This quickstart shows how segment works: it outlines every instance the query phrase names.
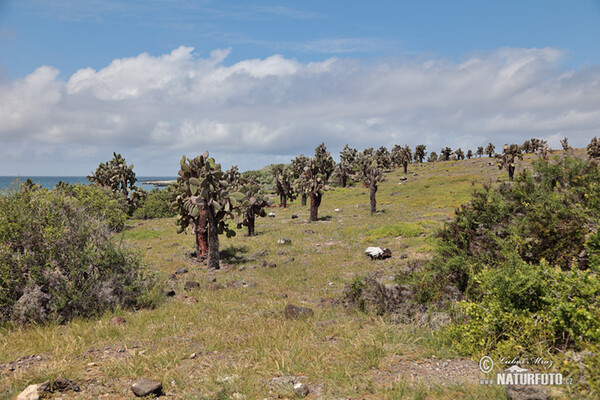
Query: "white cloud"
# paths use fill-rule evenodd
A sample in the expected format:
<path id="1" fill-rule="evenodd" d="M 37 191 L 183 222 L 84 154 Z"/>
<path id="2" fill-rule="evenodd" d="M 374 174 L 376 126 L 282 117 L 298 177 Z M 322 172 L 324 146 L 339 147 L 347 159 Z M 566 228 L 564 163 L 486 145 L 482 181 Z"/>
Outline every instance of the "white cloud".
<path id="1" fill-rule="evenodd" d="M 160 151 L 176 160 L 184 153 L 192 155 L 207 149 L 229 159 L 237 159 L 247 167 L 261 167 L 254 163 L 269 156 L 310 153 L 321 140 L 336 152 L 346 143 L 359 148 L 384 145 L 426 143 L 434 152 L 445 146 L 468 148 L 487 143 L 521 142 L 532 136 L 546 138 L 556 147 L 560 136 L 568 136 L 572 145 L 583 146 L 600 131 L 600 66 L 572 72 L 561 69 L 562 52 L 554 49 L 502 49 L 486 54 L 475 54 L 460 62 L 437 59 L 418 61 L 392 59 L 364 61 L 331 58 L 320 62 L 303 63 L 277 55 L 262 59 L 243 60 L 232 65 L 223 64 L 230 50 L 215 50 L 206 59 L 196 55 L 191 47 L 183 46 L 159 57 L 146 54 L 115 60 L 99 71 L 84 67 L 62 82 L 56 69 L 44 65 L 24 78 L 0 85 L 0 145 L 5 148 L 25 149 L 29 146 L 39 151 L 45 144 L 55 149 L 48 156 L 62 157 L 60 147 L 131 149 L 149 165 L 156 164 L 144 155 Z"/>

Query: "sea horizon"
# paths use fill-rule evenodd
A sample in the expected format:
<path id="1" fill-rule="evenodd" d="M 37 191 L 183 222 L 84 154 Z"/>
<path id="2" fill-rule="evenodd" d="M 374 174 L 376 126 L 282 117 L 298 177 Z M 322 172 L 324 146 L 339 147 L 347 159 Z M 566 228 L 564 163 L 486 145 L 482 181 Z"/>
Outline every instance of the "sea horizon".
<path id="1" fill-rule="evenodd" d="M 90 184 L 86 176 L 50 175 L 6 175 L 4 176 L 0 175 L 0 190 L 4 190 L 10 188 L 17 180 L 24 182 L 28 179 L 30 179 L 44 188 L 51 189 L 60 181 L 72 184 Z M 141 183 L 147 181 L 176 180 L 176 177 L 172 176 L 136 176 L 137 181 L 135 185 L 145 190 L 152 190 L 158 186 Z"/>

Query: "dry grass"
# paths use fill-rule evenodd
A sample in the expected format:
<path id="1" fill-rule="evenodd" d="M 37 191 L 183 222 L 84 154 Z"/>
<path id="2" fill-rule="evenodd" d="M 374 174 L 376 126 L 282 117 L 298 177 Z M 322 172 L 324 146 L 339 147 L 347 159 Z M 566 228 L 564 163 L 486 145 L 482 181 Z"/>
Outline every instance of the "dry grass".
<path id="1" fill-rule="evenodd" d="M 25 368 L 7 369 L 0 365 L 0 399 L 11 399 L 28 385 L 61 376 L 78 382 L 84 389 L 81 393 L 63 393 L 62 399 L 133 398 L 128 386 L 138 377 L 158 378 L 174 399 L 200 399 L 235 398 L 258 399 L 292 393 L 270 392 L 267 384 L 272 377 L 288 375 L 301 376 L 326 398 L 408 399 L 504 398 L 502 391 L 476 384 L 414 382 L 393 374 L 384 380 L 378 379 L 376 372 L 391 371 L 396 356 L 411 357 L 416 360 L 456 358 L 435 334 L 335 305 L 321 304 L 321 298 L 340 298 L 344 286 L 355 276 L 377 271 L 388 277 L 412 260 L 428 257 L 432 247 L 431 235 L 460 204 L 467 201 L 474 186 L 505 175 L 496 167 L 487 165 L 489 158 L 411 166 L 406 181 L 400 181 L 401 172 L 388 173 L 377 194 L 379 214 L 369 215 L 368 191 L 358 185 L 325 193 L 319 214 L 324 219 L 315 223 L 307 222 L 309 212 L 296 201 L 289 209 L 274 208 L 275 217 L 257 220 L 257 236 L 250 238 L 240 235 L 231 239 L 221 238 L 221 245 L 231 256 L 222 270 L 210 273 L 187 256 L 193 249 L 193 235 L 176 235 L 172 219 L 130 221 L 132 228 L 121 235 L 125 242 L 142 250 L 149 268 L 164 282 L 179 268 L 187 267 L 189 271 L 172 286 L 180 294 L 187 279 L 201 282 L 201 288 L 185 294 L 197 297 L 198 303 L 188 304 L 172 299 L 152 310 L 114 312 L 96 320 L 76 320 L 64 325 L 33 326 L 1 331 L 0 363 L 8 363 L 33 354 L 43 356 Z M 387 236 L 365 240 L 367 231 L 400 223 L 418 226 L 423 233 L 415 237 Z M 314 308 L 315 316 L 304 320 L 285 320 L 282 309 L 289 303 Z M 366 244 L 389 247 L 394 256 L 389 260 L 371 261 L 363 253 Z M 209 291 L 208 283 L 214 276 L 218 283 L 239 282 L 236 286 Z M 128 323 L 122 326 L 109 322 L 115 314 L 124 317 Z M 279 246 L 276 239 L 285 237 L 293 240 L 291 245 Z M 268 254 L 251 261 L 239 261 L 266 250 Z M 263 261 L 277 264 L 276 268 L 261 265 Z"/>

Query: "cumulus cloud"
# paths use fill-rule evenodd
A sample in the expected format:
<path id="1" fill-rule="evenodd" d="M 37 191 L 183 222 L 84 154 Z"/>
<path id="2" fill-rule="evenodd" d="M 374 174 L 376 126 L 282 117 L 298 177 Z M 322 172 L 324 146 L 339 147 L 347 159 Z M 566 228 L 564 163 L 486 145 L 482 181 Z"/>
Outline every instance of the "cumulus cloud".
<path id="1" fill-rule="evenodd" d="M 331 58 L 318 62 L 304 63 L 278 55 L 262 59 L 244 60 L 231 65 L 224 63 L 231 50 L 215 50 L 206 58 L 196 55 L 193 48 L 183 46 L 159 57 L 146 54 L 115 60 L 100 70 L 82 68 L 65 81 L 59 78 L 59 71 L 49 66 L 42 66 L 24 78 L 0 84 L 0 145 L 6 148 L 52 148 L 55 156 L 60 158 L 60 149 L 97 148 L 127 149 L 151 163 L 145 155 L 161 152 L 176 159 L 183 153 L 200 153 L 207 149 L 229 159 L 239 159 L 245 167 L 262 167 L 255 162 L 309 152 L 322 140 L 336 152 L 346 143 L 359 148 L 384 145 L 425 143 L 435 152 L 444 146 L 471 148 L 491 141 L 499 145 L 509 142 L 520 142 L 532 136 L 549 139 L 556 147 L 561 136 L 568 136 L 572 145 L 583 146 L 595 135 L 600 124 L 600 70 L 598 66 L 576 71 L 561 68 L 562 52 L 552 48 L 532 49 L 507 48 L 484 54 L 474 54 L 458 62 L 441 59 L 414 60 L 398 59 L 365 60 Z M 91 149 L 79 154 L 95 154 Z"/>

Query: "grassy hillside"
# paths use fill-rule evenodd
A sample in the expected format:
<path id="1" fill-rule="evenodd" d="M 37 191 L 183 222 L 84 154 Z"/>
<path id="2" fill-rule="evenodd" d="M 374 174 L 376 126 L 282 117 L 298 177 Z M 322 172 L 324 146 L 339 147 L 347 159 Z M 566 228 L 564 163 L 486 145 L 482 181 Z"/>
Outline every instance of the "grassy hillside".
<path id="1" fill-rule="evenodd" d="M 173 219 L 130 220 L 121 240 L 140 251 L 147 265 L 166 287 L 197 300 L 170 297 L 155 310 L 114 312 L 96 320 L 75 320 L 65 325 L 32 326 L 0 331 L 0 399 L 11 399 L 30 384 L 61 377 L 78 382 L 81 393 L 66 392 L 56 396 L 65 399 L 132 399 L 130 386 L 139 376 L 161 380 L 169 399 L 236 399 L 295 398 L 290 385 L 277 385 L 277 376 L 307 383 L 311 390 L 310 399 L 452 399 L 505 398 L 504 389 L 479 384 L 480 374 L 477 362 L 459 358 L 436 332 L 416 324 L 405 325 L 395 322 L 392 316 L 379 317 L 340 305 L 344 287 L 356 277 L 372 273 L 390 282 L 398 270 L 431 257 L 434 232 L 453 215 L 455 208 L 469 200 L 472 189 L 507 176 L 486 158 L 410 166 L 404 181 L 399 170 L 386 174 L 377 194 L 379 214 L 369 215 L 368 190 L 361 187 L 336 188 L 326 193 L 319 211 L 321 221 L 308 223 L 309 211 L 296 200 L 288 209 L 272 208 L 276 216 L 257 220 L 257 237 L 245 237 L 241 229 L 233 239 L 220 238 L 225 257 L 221 270 L 211 272 L 188 256 L 194 250 L 193 235 L 176 235 Z M 283 309 L 289 303 L 314 309 L 314 316 L 297 320 L 284 318 Z M 363 252 L 367 246 L 389 247 L 393 255 L 390 259 L 371 261 Z M 200 288 L 184 291 L 186 281 L 199 281 Z M 291 245 L 278 245 L 279 238 L 291 238 Z M 528 156 L 517 166 L 517 172 L 529 162 Z M 112 322 L 116 315 L 123 317 L 126 323 Z M 174 274 L 180 268 L 187 268 L 187 273 Z"/>

